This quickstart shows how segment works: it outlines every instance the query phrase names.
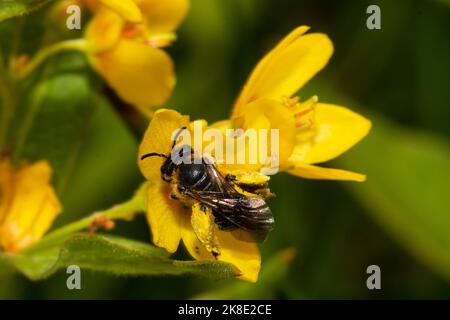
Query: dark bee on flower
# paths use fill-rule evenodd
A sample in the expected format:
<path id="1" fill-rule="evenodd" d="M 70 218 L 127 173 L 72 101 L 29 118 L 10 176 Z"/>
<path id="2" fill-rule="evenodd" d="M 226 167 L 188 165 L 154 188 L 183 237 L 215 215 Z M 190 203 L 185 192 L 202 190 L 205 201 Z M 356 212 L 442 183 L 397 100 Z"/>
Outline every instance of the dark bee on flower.
<path id="1" fill-rule="evenodd" d="M 181 201 L 188 206 L 196 202 L 201 204 L 202 211 L 211 210 L 214 217 L 214 222 L 220 230 L 228 231 L 241 230 L 247 233 L 232 233 L 242 240 L 259 242 L 264 241 L 268 234 L 274 227 L 274 218 L 264 199 L 272 194 L 268 191 L 267 183 L 258 184 L 242 183 L 236 177 L 231 175 L 223 176 L 212 162 L 206 157 L 196 157 L 190 145 L 183 145 L 179 147 L 175 147 L 177 139 L 186 127 L 182 127 L 175 136 L 170 156 L 158 153 L 149 153 L 142 156 L 141 160 L 155 156 L 166 158 L 160 169 L 162 179 L 172 185 L 172 198 Z"/>

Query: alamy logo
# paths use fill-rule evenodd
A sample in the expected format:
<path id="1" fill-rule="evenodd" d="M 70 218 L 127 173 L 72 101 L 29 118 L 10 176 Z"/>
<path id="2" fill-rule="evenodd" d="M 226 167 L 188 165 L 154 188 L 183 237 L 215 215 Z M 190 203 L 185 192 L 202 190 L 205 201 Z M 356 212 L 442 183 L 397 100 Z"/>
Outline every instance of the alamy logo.
<path id="1" fill-rule="evenodd" d="M 71 265 L 67 267 L 66 272 L 66 273 L 71 275 L 67 278 L 66 285 L 69 290 L 77 289 L 81 289 L 81 270 L 79 266 L 75 265 Z"/>
<path id="2" fill-rule="evenodd" d="M 81 10 L 79 6 L 77 5 L 71 5 L 67 7 L 66 12 L 69 15 L 66 20 L 66 25 L 67 29 L 72 30 L 80 30 L 81 28 Z"/>
<path id="3" fill-rule="evenodd" d="M 366 13 L 371 15 L 367 18 L 366 25 L 369 30 L 379 29 L 377 30 L 381 29 L 381 10 L 379 6 L 377 5 L 371 5 L 367 7 Z"/>
<path id="4" fill-rule="evenodd" d="M 377 265 L 371 265 L 367 267 L 366 272 L 366 273 L 371 275 L 367 278 L 366 285 L 369 290 L 380 289 L 381 289 L 381 270 L 379 266 Z"/>

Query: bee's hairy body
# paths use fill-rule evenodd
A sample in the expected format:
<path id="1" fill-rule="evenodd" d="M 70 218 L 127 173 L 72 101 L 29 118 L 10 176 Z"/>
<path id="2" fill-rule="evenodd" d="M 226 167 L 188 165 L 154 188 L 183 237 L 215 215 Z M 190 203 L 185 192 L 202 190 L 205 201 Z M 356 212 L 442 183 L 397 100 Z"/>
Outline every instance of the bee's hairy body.
<path id="1" fill-rule="evenodd" d="M 165 158 L 160 170 L 162 179 L 172 186 L 171 198 L 180 201 L 186 207 L 191 207 L 200 204 L 200 210 L 204 212 L 210 211 L 215 224 L 220 230 L 231 231 L 238 229 L 249 232 L 251 241 L 263 241 L 274 226 L 274 220 L 270 209 L 264 199 L 272 196 L 265 182 L 258 184 L 241 183 L 232 175 L 223 176 L 209 158 L 201 157 L 195 157 L 193 151 L 189 145 L 174 147 L 180 131 L 187 129 L 182 127 L 174 139 L 170 156 L 164 154 L 154 153 L 145 154 L 141 157 L 143 161 L 146 157 L 157 156 Z"/>
<path id="2" fill-rule="evenodd" d="M 202 163 L 181 163 L 171 173 L 166 170 L 171 167 L 170 165 L 161 167 L 161 171 L 163 179 L 171 184 L 172 191 L 171 196 L 172 199 L 180 201 L 187 207 L 191 207 L 196 201 L 191 197 L 186 195 L 186 190 L 201 192 L 207 192 L 212 194 L 216 194 L 217 199 L 221 196 L 222 191 L 219 189 L 217 184 L 213 183 L 209 174 L 208 173 L 208 167 L 213 165 L 209 164 L 208 160 L 202 159 Z M 221 217 L 217 210 L 211 209 L 214 216 L 214 221 L 220 230 L 229 230 L 234 228 L 233 224 Z M 251 198 L 252 202 L 256 204 L 259 210 L 269 210 L 263 199 L 255 195 Z M 242 194 L 240 198 L 242 202 L 250 198 L 249 197 Z"/>

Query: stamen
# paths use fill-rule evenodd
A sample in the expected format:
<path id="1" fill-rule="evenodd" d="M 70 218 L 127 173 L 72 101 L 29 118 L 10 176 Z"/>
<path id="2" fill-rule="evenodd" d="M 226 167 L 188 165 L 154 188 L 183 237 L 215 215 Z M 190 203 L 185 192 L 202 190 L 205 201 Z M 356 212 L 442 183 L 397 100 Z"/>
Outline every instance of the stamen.
<path id="1" fill-rule="evenodd" d="M 312 125 L 313 123 L 312 119 L 307 119 L 309 120 L 300 121 L 296 122 L 295 125 L 296 128 L 299 128 Z"/>
<path id="2" fill-rule="evenodd" d="M 301 99 L 297 96 L 293 97 L 282 97 L 282 103 L 287 107 L 292 108 L 296 107 L 299 103 L 299 99 Z"/>
<path id="3" fill-rule="evenodd" d="M 314 111 L 316 107 L 318 101 L 318 97 L 317 96 L 313 96 L 304 102 L 298 104 L 298 106 L 297 110 L 294 115 L 297 120 L 298 118 L 298 120 L 295 125 L 298 128 L 309 126 L 313 125 L 314 121 Z M 302 119 L 305 118 L 307 119 Z"/>
<path id="4" fill-rule="evenodd" d="M 158 35 L 154 36 L 150 36 L 152 37 L 148 39 L 148 44 L 156 48 L 160 48 L 169 46 L 172 42 L 176 40 L 176 34 L 174 33 L 166 33 Z"/>
<path id="5" fill-rule="evenodd" d="M 300 110 L 295 113 L 296 118 L 297 117 L 301 117 L 313 111 L 314 111 L 315 108 L 318 101 L 318 97 L 317 96 L 313 96 L 307 100 L 306 101 L 299 104 L 299 108 Z"/>
<path id="6" fill-rule="evenodd" d="M 126 38 L 131 38 L 129 39 L 136 38 L 138 35 L 140 30 L 139 29 L 138 25 L 134 24 L 128 24 L 123 28 L 122 33 L 122 35 Z"/>

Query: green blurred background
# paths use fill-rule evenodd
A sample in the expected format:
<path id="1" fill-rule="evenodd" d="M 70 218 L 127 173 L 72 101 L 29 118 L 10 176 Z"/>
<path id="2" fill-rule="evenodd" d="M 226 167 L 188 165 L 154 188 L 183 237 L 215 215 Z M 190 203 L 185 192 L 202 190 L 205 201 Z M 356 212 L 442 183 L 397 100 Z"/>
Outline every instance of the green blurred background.
<path id="1" fill-rule="evenodd" d="M 371 1 L 231 0 L 192 0 L 191 11 L 178 32 L 178 39 L 169 50 L 176 64 L 178 82 L 172 98 L 166 106 L 211 122 L 226 118 L 234 99 L 255 63 L 278 41 L 298 25 L 310 25 L 313 31 L 327 33 L 334 43 L 335 52 L 327 67 L 299 92 L 303 99 L 317 93 L 320 101 L 344 105 L 373 120 L 373 129 L 368 137 L 346 154 L 326 165 L 367 173 L 369 179 L 363 184 L 305 180 L 282 174 L 272 177 L 271 188 L 278 196 L 269 202 L 278 224 L 269 239 L 261 245 L 263 260 L 261 278 L 256 285 L 235 280 L 211 281 L 194 277 L 119 277 L 87 271 L 82 272 L 82 290 L 66 290 L 66 274 L 62 271 L 45 281 L 33 283 L 21 276 L 2 278 L 0 284 L 0 298 L 106 298 L 186 298 L 199 297 L 308 299 L 323 298 L 450 298 L 450 150 L 448 140 L 450 133 L 450 89 L 450 47 L 448 36 L 450 29 L 450 2 L 426 0 Z M 83 56 L 75 53 L 65 53 L 51 58 L 40 75 L 46 90 L 37 88 L 30 91 L 30 102 L 44 90 L 43 105 L 33 128 L 33 141 L 24 145 L 24 155 L 33 160 L 37 149 L 61 165 L 56 170 L 56 186 L 66 209 L 57 222 L 58 226 L 129 198 L 142 179 L 135 165 L 135 151 L 146 125 L 131 108 L 122 104 L 87 67 Z M 74 35 L 61 31 L 44 32 L 39 23 L 45 13 L 43 9 L 27 17 L 23 31 L 30 40 L 19 44 L 20 52 L 32 52 L 55 37 Z M 115 233 L 148 242 L 150 237 L 144 216 L 132 221 L 119 223 Z M 382 30 L 366 29 L 366 9 L 372 3 L 381 7 Z M 366 268 L 372 264 L 381 266 L 382 290 L 368 290 Z M 19 21 L 3 22 L 0 28 L 2 45 L 10 42 L 5 35 L 13 33 Z M 286 248 L 295 248 L 295 258 L 287 264 L 286 253 L 279 253 Z M 57 124 L 58 117 L 71 118 L 70 125 Z M 107 99 L 95 97 L 91 91 L 102 92 Z M 78 98 L 67 103 L 72 91 Z M 84 126 L 86 116 L 91 120 L 89 126 Z"/>

